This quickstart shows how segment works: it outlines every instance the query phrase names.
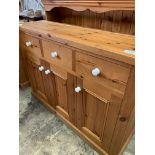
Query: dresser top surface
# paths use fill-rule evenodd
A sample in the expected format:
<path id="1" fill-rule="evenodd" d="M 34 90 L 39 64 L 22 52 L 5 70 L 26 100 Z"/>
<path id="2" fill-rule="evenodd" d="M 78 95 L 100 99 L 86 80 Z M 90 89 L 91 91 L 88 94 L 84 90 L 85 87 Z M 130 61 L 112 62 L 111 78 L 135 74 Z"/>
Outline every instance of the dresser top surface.
<path id="1" fill-rule="evenodd" d="M 38 36 L 42 36 L 44 38 L 54 40 L 61 43 L 83 50 L 89 51 L 95 54 L 101 55 L 107 57 L 133 65 L 134 65 L 134 61 L 135 57 L 132 51 L 135 47 L 135 37 L 131 35 L 128 35 L 116 33 L 88 28 L 86 28 L 64 24 L 48 21 L 43 20 L 43 21 L 32 22 L 24 23 L 21 27 L 20 25 L 20 30 L 31 33 Z"/>

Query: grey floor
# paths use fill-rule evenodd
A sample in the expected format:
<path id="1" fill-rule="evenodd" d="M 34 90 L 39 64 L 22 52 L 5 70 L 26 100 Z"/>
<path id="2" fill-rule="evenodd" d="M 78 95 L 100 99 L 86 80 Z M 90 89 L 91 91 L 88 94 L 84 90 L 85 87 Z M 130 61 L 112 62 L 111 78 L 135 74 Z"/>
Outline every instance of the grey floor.
<path id="1" fill-rule="evenodd" d="M 32 97 L 31 96 L 31 88 L 27 88 L 23 90 L 20 89 L 19 93 L 19 149 L 19 154 L 22 155 L 98 155 L 98 153 L 96 152 L 86 143 L 70 129 L 61 121 L 53 114 L 46 109 L 36 98 Z M 125 151 L 123 155 L 134 155 L 134 136 L 133 138 Z"/>

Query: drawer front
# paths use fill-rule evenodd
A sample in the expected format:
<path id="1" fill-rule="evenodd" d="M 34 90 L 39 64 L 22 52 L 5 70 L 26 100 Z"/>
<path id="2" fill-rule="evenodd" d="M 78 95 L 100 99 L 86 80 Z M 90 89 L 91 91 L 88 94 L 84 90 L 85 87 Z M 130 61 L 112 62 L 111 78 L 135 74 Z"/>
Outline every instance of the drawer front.
<path id="1" fill-rule="evenodd" d="M 21 48 L 25 49 L 26 51 L 27 56 L 34 58 L 37 57 L 39 58 L 42 57 L 40 45 L 39 39 L 34 37 L 33 36 L 22 33 L 20 33 L 20 44 Z"/>
<path id="2" fill-rule="evenodd" d="M 122 90 L 124 89 L 122 87 L 126 85 L 128 78 L 130 70 L 130 68 L 125 67 L 115 63 L 110 62 L 106 60 L 101 59 L 88 55 L 82 53 L 76 52 L 76 66 L 75 64 L 76 71 L 79 75 L 84 77 L 102 84 L 108 85 L 117 89 Z"/>
<path id="3" fill-rule="evenodd" d="M 46 59 L 50 62 L 55 65 L 57 65 L 66 69 L 72 70 L 72 50 L 71 50 L 68 48 L 62 47 L 64 46 L 59 45 L 56 43 L 55 42 L 42 40 L 43 52 L 43 54 L 45 58 Z"/>

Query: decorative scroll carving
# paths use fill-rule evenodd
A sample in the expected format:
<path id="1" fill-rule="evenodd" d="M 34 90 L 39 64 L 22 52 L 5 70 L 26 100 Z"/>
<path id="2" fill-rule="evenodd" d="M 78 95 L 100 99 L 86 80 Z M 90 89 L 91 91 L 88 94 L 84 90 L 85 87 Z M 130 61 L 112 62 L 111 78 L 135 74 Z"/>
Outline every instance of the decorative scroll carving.
<path id="1" fill-rule="evenodd" d="M 64 23 L 72 25 L 76 25 L 84 27 L 94 28 L 112 32 L 135 35 L 135 11 L 129 10 L 116 10 L 99 13 L 96 13 L 88 9 L 84 11 L 77 11 L 70 9 L 62 7 L 57 7 L 55 8 L 54 8 L 50 11 L 46 11 L 46 16 L 48 21 L 52 21 L 60 23 Z"/>
<path id="2" fill-rule="evenodd" d="M 118 0 L 112 1 L 114 0 L 109 0 L 103 1 L 105 0 L 97 1 L 69 1 L 53 0 L 42 0 L 43 3 L 45 8 L 45 11 L 49 11 L 56 7 L 64 7 L 72 9 L 76 11 L 83 11 L 88 9 L 94 12 L 98 12 L 99 13 L 114 10 L 134 10 L 135 5 L 134 0 Z"/>

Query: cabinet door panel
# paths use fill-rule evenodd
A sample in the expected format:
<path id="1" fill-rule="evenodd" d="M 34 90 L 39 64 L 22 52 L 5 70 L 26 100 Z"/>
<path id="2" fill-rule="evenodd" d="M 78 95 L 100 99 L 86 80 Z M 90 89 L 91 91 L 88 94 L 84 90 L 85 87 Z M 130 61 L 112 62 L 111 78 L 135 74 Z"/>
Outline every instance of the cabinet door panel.
<path id="1" fill-rule="evenodd" d="M 37 67 L 37 65 L 34 69 L 34 75 L 36 82 L 37 86 L 36 84 L 37 89 L 36 87 L 38 93 L 40 94 L 45 98 L 46 98 L 45 95 L 46 97 L 45 92 L 45 90 L 43 81 L 42 72 L 39 71 Z"/>
<path id="2" fill-rule="evenodd" d="M 69 120 L 84 133 L 88 137 L 96 143 L 101 147 L 108 152 L 115 128 L 117 120 L 119 115 L 120 107 L 122 100 L 122 98 L 111 93 L 109 99 L 109 100 L 104 99 L 104 98 L 99 96 L 87 89 L 83 87 L 83 80 L 70 74 L 68 74 L 67 85 L 68 102 L 69 110 Z M 81 88 L 81 91 L 78 93 L 75 92 L 75 88 L 78 86 L 82 87 Z"/>
<path id="3" fill-rule="evenodd" d="M 90 138 L 97 143 L 100 147 L 104 148 L 104 150 L 108 152 L 110 150 L 109 149 L 115 128 L 117 120 L 119 115 L 120 107 L 122 99 L 118 97 L 111 94 L 111 99 L 108 101 L 104 99 L 100 98 L 97 97 L 99 96 L 95 96 L 95 94 L 90 92 L 83 88 L 83 103 L 81 103 L 83 106 L 84 123 L 83 124 L 81 130 Z"/>
<path id="4" fill-rule="evenodd" d="M 85 109 L 84 113 L 85 115 L 85 122 L 84 127 L 90 130 L 94 134 L 99 137 L 101 137 L 103 128 L 104 128 L 105 118 L 106 114 L 107 106 L 108 103 L 106 103 L 98 99 L 90 94 L 86 92 L 84 92 L 84 96 L 85 100 L 84 103 Z"/>
<path id="5" fill-rule="evenodd" d="M 27 65 L 28 65 L 27 69 L 29 78 L 33 92 L 34 91 L 36 90 L 36 82 L 34 78 L 34 70 L 35 66 L 34 66 L 33 62 L 27 59 Z"/>
<path id="6" fill-rule="evenodd" d="M 68 73 L 67 76 L 67 94 L 68 102 L 69 114 L 69 118 L 70 122 L 74 124 L 76 127 L 76 112 L 75 114 L 76 110 L 75 112 L 76 108 L 76 95 L 74 91 L 74 89 L 76 85 L 76 77 L 71 74 Z"/>
<path id="7" fill-rule="evenodd" d="M 103 145 L 104 149 L 108 152 L 109 150 L 110 144 L 113 137 L 113 135 L 115 128 L 117 120 L 119 116 L 120 107 L 122 100 L 121 98 L 112 94 L 111 97 L 108 107 L 106 119 L 105 126 L 102 137 L 101 138 L 102 142 L 103 140 Z"/>
<path id="8" fill-rule="evenodd" d="M 67 90 L 66 86 L 67 80 L 65 79 L 60 78 L 59 76 L 55 76 L 56 86 L 57 91 L 58 105 L 56 107 L 57 112 L 67 119 L 69 119 L 68 109 L 67 96 Z"/>
<path id="9" fill-rule="evenodd" d="M 28 61 L 28 69 L 29 77 L 32 87 L 33 91 L 39 95 L 42 99 L 47 100 L 45 90 L 43 79 L 43 73 L 38 70 L 38 65 L 29 60 Z"/>
<path id="10" fill-rule="evenodd" d="M 83 114 L 82 99 L 83 101 L 82 92 L 81 90 L 79 93 L 75 93 L 75 88 L 78 86 L 82 88 L 82 80 L 76 77 L 69 73 L 67 75 L 67 93 L 68 103 L 69 115 L 69 119 L 73 124 L 79 128 L 81 128 L 84 118 Z"/>
<path id="11" fill-rule="evenodd" d="M 58 99 L 58 106 L 59 106 L 65 110 L 67 114 L 68 112 L 67 97 L 66 82 L 67 81 L 63 79 L 57 76 L 56 76 L 55 80 L 56 80 L 57 93 Z"/>
<path id="12" fill-rule="evenodd" d="M 45 92 L 47 99 L 48 102 L 47 102 L 53 109 L 54 107 L 53 111 L 54 110 L 57 104 L 57 98 L 56 89 L 55 80 L 55 76 L 52 72 L 51 70 L 50 73 L 46 75 L 44 70 L 43 72 L 42 72 L 44 87 L 45 85 Z M 45 70 L 49 69 L 50 71 L 50 64 L 42 59 L 40 59 L 40 62 L 41 66 L 44 66 Z"/>

